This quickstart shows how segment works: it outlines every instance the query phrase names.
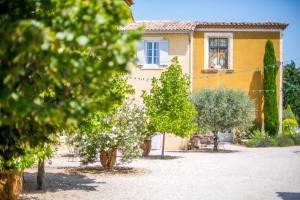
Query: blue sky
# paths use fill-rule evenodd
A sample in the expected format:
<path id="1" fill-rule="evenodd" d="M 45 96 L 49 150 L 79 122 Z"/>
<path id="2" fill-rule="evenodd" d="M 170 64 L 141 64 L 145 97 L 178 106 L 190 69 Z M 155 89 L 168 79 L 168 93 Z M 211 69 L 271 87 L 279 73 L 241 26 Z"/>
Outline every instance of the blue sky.
<path id="1" fill-rule="evenodd" d="M 132 7 L 133 15 L 136 20 L 176 20 L 199 21 L 209 21 L 240 22 L 244 21 L 249 22 L 255 22 L 272 21 L 290 23 L 284 33 L 283 52 L 283 61 L 286 63 L 291 60 L 295 61 L 297 66 L 300 67 L 300 0 L 135 0 L 135 3 Z"/>

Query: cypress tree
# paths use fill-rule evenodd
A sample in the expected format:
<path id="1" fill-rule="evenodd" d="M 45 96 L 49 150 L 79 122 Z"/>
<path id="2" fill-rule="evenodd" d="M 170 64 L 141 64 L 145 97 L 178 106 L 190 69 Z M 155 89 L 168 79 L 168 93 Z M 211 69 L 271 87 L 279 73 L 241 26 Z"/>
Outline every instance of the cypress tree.
<path id="1" fill-rule="evenodd" d="M 264 118 L 265 130 L 272 136 L 276 135 L 278 133 L 279 125 L 279 120 L 277 104 L 276 83 L 276 73 L 277 75 L 276 60 L 275 53 L 272 41 L 268 40 L 266 43 L 265 49 L 264 62 L 264 78 L 263 82 L 264 86 Z"/>

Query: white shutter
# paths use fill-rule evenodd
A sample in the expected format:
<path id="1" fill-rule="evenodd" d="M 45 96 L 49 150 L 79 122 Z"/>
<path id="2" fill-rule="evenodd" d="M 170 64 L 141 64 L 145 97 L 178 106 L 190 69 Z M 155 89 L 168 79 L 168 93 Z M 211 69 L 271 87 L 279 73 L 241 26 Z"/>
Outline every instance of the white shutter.
<path id="1" fill-rule="evenodd" d="M 169 49 L 168 40 L 161 40 L 159 44 L 160 50 L 160 65 L 164 66 L 168 66 L 169 62 L 169 52 L 168 54 Z"/>
<path id="2" fill-rule="evenodd" d="M 139 44 L 137 48 L 137 59 L 138 59 L 137 63 L 139 66 L 143 66 L 145 63 L 145 42 L 143 39 Z"/>

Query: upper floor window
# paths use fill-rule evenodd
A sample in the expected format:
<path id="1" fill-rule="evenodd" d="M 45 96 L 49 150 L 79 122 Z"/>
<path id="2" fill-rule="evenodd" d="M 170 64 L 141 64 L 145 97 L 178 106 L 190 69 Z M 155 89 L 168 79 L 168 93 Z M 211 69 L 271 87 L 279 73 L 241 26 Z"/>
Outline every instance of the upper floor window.
<path id="1" fill-rule="evenodd" d="M 216 69 L 220 68 L 223 69 L 228 69 L 228 38 L 209 38 L 209 68 Z"/>
<path id="2" fill-rule="evenodd" d="M 232 64 L 233 62 L 233 34 L 231 33 L 215 32 L 217 33 L 205 33 L 204 36 L 204 69 L 208 69 L 206 70 L 212 69 L 217 70 L 228 69 L 232 70 L 233 68 Z"/>
<path id="3" fill-rule="evenodd" d="M 138 62 L 137 64 L 143 69 L 162 69 L 162 66 L 168 66 L 169 62 L 169 41 L 161 37 L 143 37 L 140 43 L 137 48 L 137 54 Z"/>
<path id="4" fill-rule="evenodd" d="M 157 64 L 158 66 L 159 62 L 159 42 L 146 42 L 146 64 Z"/>

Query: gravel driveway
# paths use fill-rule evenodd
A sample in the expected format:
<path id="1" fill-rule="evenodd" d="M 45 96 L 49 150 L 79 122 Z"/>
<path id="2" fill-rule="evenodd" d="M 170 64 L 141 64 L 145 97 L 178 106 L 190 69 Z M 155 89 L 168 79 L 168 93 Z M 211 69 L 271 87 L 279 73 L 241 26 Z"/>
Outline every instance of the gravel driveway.
<path id="1" fill-rule="evenodd" d="M 74 200 L 78 199 L 83 200 L 197 200 L 222 200 L 264 200 L 271 199 L 294 200 L 300 200 L 300 146 L 280 148 L 248 148 L 226 144 L 225 148 L 230 151 L 221 153 L 199 152 L 166 152 L 166 159 L 162 160 L 158 157 L 159 152 L 151 152 L 152 156 L 146 159 L 139 159 L 124 167 L 119 167 L 115 170 L 107 172 L 96 165 L 87 168 L 79 167 L 79 163 L 76 160 L 65 157 L 58 156 L 53 159 L 52 165 L 47 165 L 45 182 L 46 190 L 39 192 L 35 191 L 36 169 L 30 169 L 26 171 L 24 190 L 20 197 L 20 200 L 30 199 L 53 200 L 69 199 Z"/>

